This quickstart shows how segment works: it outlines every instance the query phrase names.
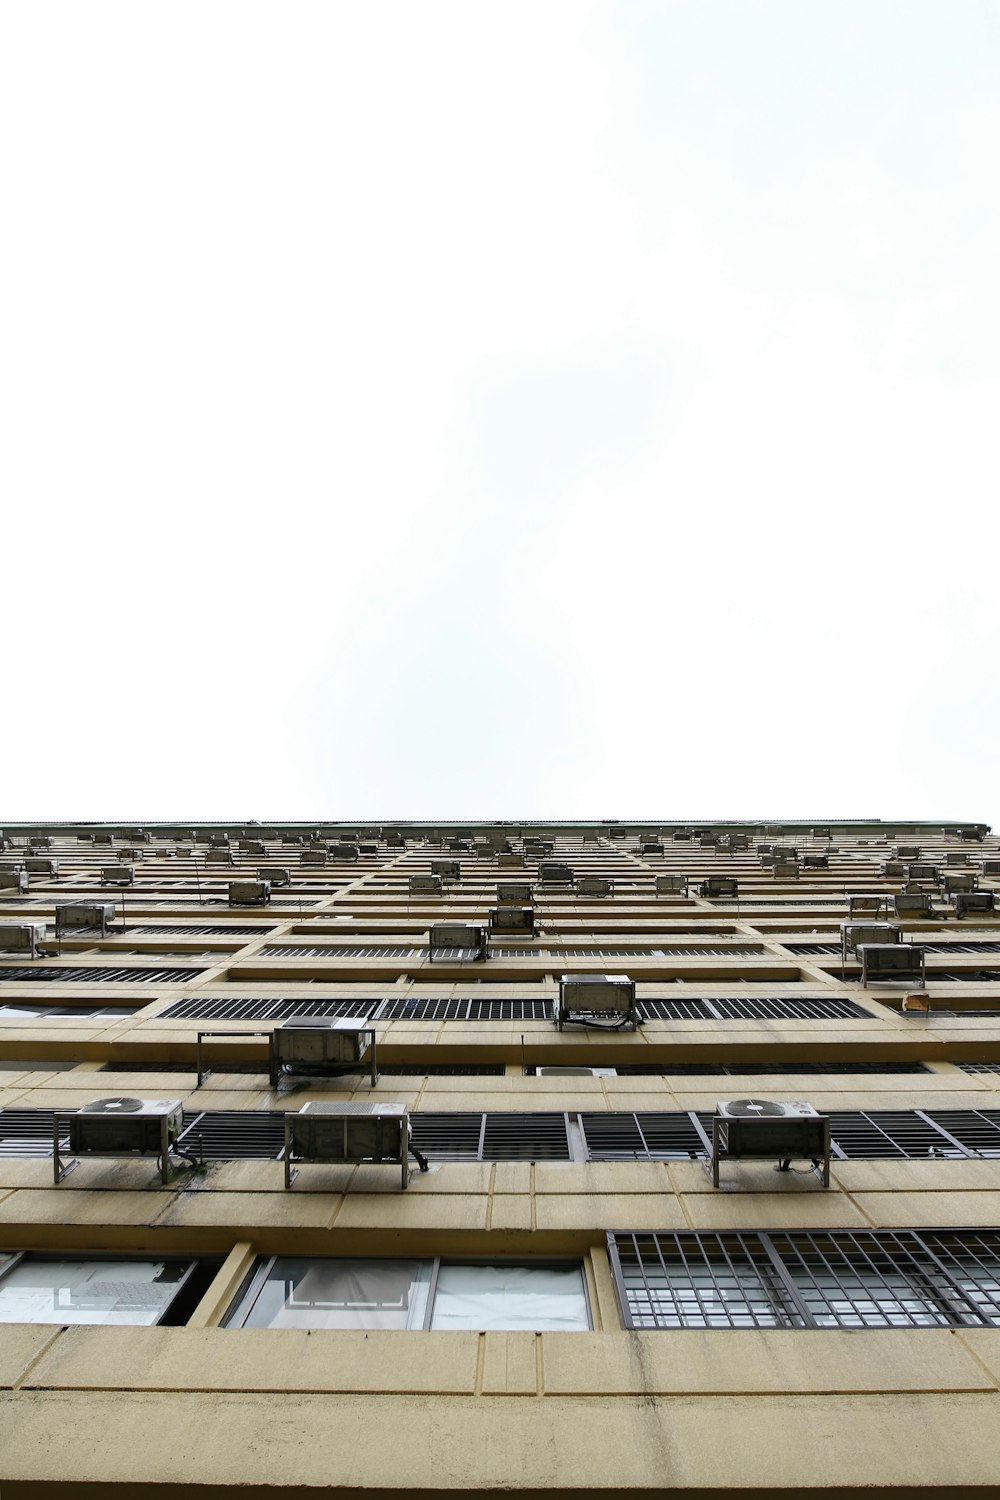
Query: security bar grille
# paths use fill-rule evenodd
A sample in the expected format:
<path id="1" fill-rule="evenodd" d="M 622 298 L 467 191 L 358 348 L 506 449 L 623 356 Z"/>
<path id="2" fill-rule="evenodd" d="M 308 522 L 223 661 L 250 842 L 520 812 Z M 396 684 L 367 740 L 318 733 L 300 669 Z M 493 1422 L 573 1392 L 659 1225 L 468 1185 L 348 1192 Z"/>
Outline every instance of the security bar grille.
<path id="1" fill-rule="evenodd" d="M 720 1233 L 610 1233 L 608 1246 L 623 1323 L 630 1329 L 732 1328 L 856 1328 L 997 1326 L 1000 1322 L 1000 1233 L 990 1230 L 977 1231 Z"/>
<path id="2" fill-rule="evenodd" d="M 252 938 L 264 935 L 273 930 L 273 926 L 251 927 L 239 925 L 212 925 L 185 924 L 164 926 L 141 926 L 129 928 L 130 934 L 158 936 L 190 935 L 201 936 L 221 936 L 238 935 Z"/>
<path id="3" fill-rule="evenodd" d="M 0 981 L 24 983 L 52 982 L 57 983 L 152 983 L 173 984 L 188 981 L 205 973 L 204 968 L 153 968 L 71 967 L 19 966 L 11 968 L 0 967 Z"/>
<path id="4" fill-rule="evenodd" d="M 175 1002 L 160 1013 L 158 1019 L 253 1020 L 281 1020 L 302 1016 L 322 1016 L 366 1019 L 374 1014 L 381 1002 L 378 998 L 347 999 L 327 998 L 294 998 L 226 997 L 201 997 Z"/>
<path id="5" fill-rule="evenodd" d="M 853 1019 L 872 1020 L 873 1016 L 861 1006 L 841 998 L 783 996 L 779 997 L 756 996 L 744 998 L 714 996 L 682 999 L 642 999 L 639 1003 L 639 1011 L 645 1018 L 670 1020 L 685 1019 L 749 1020 L 763 1019 Z"/>

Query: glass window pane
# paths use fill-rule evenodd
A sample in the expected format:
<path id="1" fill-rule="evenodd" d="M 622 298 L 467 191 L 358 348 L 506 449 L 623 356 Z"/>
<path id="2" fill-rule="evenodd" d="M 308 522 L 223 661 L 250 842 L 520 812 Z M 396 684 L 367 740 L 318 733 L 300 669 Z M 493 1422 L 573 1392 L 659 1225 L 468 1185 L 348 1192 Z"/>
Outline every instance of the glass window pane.
<path id="1" fill-rule="evenodd" d="M 591 1327 L 581 1266 L 457 1265 L 440 1266 L 431 1324 L 433 1330 L 467 1329 L 484 1330 L 580 1331 Z"/>
<path id="2" fill-rule="evenodd" d="M 21 1322 L 67 1324 L 154 1324 L 174 1298 L 190 1262 L 116 1261 L 57 1261 L 25 1258 L 0 1280 L 0 1322 Z"/>
<path id="3" fill-rule="evenodd" d="M 423 1326 L 431 1268 L 430 1261 L 375 1259 L 315 1259 L 277 1257 L 261 1287 L 249 1289 L 231 1321 L 232 1326 L 302 1328 L 419 1329 Z"/>

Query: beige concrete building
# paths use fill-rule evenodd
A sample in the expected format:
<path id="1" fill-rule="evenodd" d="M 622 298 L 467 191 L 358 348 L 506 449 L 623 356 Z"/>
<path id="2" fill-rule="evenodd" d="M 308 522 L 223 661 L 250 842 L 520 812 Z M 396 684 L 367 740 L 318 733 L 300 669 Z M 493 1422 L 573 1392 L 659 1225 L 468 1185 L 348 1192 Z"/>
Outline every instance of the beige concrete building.
<path id="1" fill-rule="evenodd" d="M 868 822 L 803 825 L 552 824 L 235 826 L 7 825 L 0 865 L 0 1497 L 97 1496 L 519 1496 L 853 1496 L 876 1486 L 892 1497 L 997 1491 L 1000 1463 L 1000 849 L 985 826 Z"/>

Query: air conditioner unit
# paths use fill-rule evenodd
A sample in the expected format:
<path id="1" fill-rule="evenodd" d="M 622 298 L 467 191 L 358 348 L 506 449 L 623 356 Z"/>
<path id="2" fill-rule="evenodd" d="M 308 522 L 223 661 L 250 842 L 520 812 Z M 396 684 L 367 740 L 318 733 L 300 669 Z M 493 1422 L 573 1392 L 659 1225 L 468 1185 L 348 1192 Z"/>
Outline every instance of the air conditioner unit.
<path id="1" fill-rule="evenodd" d="M 847 922 L 841 924 L 841 940 L 842 952 L 853 952 L 862 944 L 884 945 L 902 942 L 902 933 L 900 928 L 894 924 L 885 922 L 879 923 L 870 923 Z"/>
<path id="2" fill-rule="evenodd" d="M 113 844 L 113 834 L 105 832 L 95 832 L 93 835 L 93 841 L 95 845 L 110 846 Z"/>
<path id="3" fill-rule="evenodd" d="M 554 840 L 548 839 L 542 839 L 524 838 L 523 845 L 525 853 L 533 857 L 540 857 L 552 853 L 555 847 Z"/>
<path id="4" fill-rule="evenodd" d="M 431 874 L 445 879 L 460 880 L 461 876 L 461 861 L 444 859 L 431 859 L 430 864 Z"/>
<path id="5" fill-rule="evenodd" d="M 554 1017 L 559 1030 L 566 1024 L 599 1025 L 606 1028 L 609 1021 L 617 1028 L 628 1024 L 634 1031 L 638 1023 L 635 981 L 625 975 L 573 973 L 561 976 Z"/>
<path id="6" fill-rule="evenodd" d="M 58 862 L 49 858 L 27 857 L 24 863 L 24 867 L 29 874 L 41 874 L 51 878 L 57 878 L 59 867 Z"/>
<path id="7" fill-rule="evenodd" d="M 0 950 L 23 952 L 32 959 L 37 958 L 39 945 L 45 940 L 46 926 L 45 922 L 29 922 L 25 923 L 0 923 Z"/>
<path id="8" fill-rule="evenodd" d="M 11 889 L 20 894 L 25 894 L 28 889 L 29 880 L 27 871 L 21 866 L 10 868 L 0 869 L 0 889 Z"/>
<path id="9" fill-rule="evenodd" d="M 524 855 L 514 852 L 500 852 L 497 857 L 497 863 L 499 868 L 525 868 L 525 859 Z"/>
<path id="10" fill-rule="evenodd" d="M 738 898 L 738 883 L 735 878 L 727 877 L 709 877 L 701 883 L 699 889 L 702 897 L 713 897 Z"/>
<path id="11" fill-rule="evenodd" d="M 239 880 L 230 882 L 228 888 L 229 906 L 261 906 L 269 904 L 271 897 L 271 885 L 269 879 L 257 879 L 255 880 Z"/>
<path id="12" fill-rule="evenodd" d="M 286 867 L 262 867 L 257 870 L 258 879 L 269 881 L 272 888 L 287 887 L 291 886 L 291 871 Z"/>
<path id="13" fill-rule="evenodd" d="M 751 836 L 747 833 L 735 832 L 731 832 L 728 839 L 729 847 L 734 851 L 748 851 L 751 846 Z"/>
<path id="14" fill-rule="evenodd" d="M 181 1099 L 160 1099 L 150 1100 L 128 1097 L 113 1097 L 93 1100 L 78 1111 L 55 1111 L 53 1121 L 53 1160 L 54 1180 L 57 1184 L 75 1167 L 75 1161 L 62 1165 L 59 1146 L 60 1133 L 68 1132 L 70 1154 L 77 1157 L 88 1156 L 122 1157 L 156 1155 L 159 1159 L 162 1183 L 168 1182 L 170 1147 L 175 1144 L 183 1129 L 183 1108 Z"/>
<path id="15" fill-rule="evenodd" d="M 325 847 L 321 849 L 303 849 L 300 858 L 300 863 L 301 867 L 325 867 L 327 863 L 327 853 Z"/>
<path id="16" fill-rule="evenodd" d="M 655 876 L 655 892 L 656 896 L 667 895 L 679 895 L 686 896 L 688 892 L 688 876 L 680 874 L 663 874 Z"/>
<path id="17" fill-rule="evenodd" d="M 884 861 L 880 867 L 880 875 L 885 878 L 896 879 L 905 879 L 906 869 L 905 865 L 898 859 L 892 859 Z"/>
<path id="18" fill-rule="evenodd" d="M 661 840 L 649 840 L 640 842 L 640 855 L 664 855 L 664 846 Z"/>
<path id="19" fill-rule="evenodd" d="M 471 841 L 460 838 L 453 838 L 448 841 L 447 846 L 449 850 L 457 852 L 467 853 L 471 852 Z"/>
<path id="20" fill-rule="evenodd" d="M 991 891 L 973 891 L 963 892 L 955 892 L 952 898 L 952 902 L 957 919 L 971 914 L 987 912 L 992 913 L 995 909 L 995 893 Z"/>
<path id="21" fill-rule="evenodd" d="M 805 851 L 802 856 L 802 863 L 804 868 L 808 868 L 829 869 L 829 856 L 824 853 L 816 853 Z"/>
<path id="22" fill-rule="evenodd" d="M 134 871 L 131 866 L 121 865 L 103 866 L 101 873 L 101 884 L 107 886 L 126 887 L 134 885 Z"/>
<path id="23" fill-rule="evenodd" d="M 209 835 L 209 843 L 211 847 L 225 847 L 229 845 L 230 841 L 229 835 L 224 832 L 211 832 Z"/>
<path id="24" fill-rule="evenodd" d="M 488 958 L 487 933 L 485 927 L 455 923 L 443 923 L 432 926 L 429 933 L 429 958 L 431 962 L 442 959 L 450 961 L 480 961 Z"/>
<path id="25" fill-rule="evenodd" d="M 578 896 L 602 898 L 613 896 L 613 879 L 606 877 L 590 875 L 591 876 L 577 876 L 575 883 L 575 891 Z"/>
<path id="26" fill-rule="evenodd" d="M 206 853 L 206 863 L 232 865 L 235 863 L 234 855 L 228 846 L 216 846 L 209 847 Z"/>
<path id="27" fill-rule="evenodd" d="M 269 1070 L 271 1087 L 276 1089 L 282 1076 L 331 1077 L 368 1070 L 372 1087 L 378 1080 L 376 1027 L 369 1022 L 350 1018 L 310 1018 L 290 1019 L 274 1029 L 269 1041 Z"/>
<path id="28" fill-rule="evenodd" d="M 423 1172 L 427 1170 L 426 1160 L 412 1148 L 408 1107 L 400 1101 L 333 1103 L 323 1101 L 306 1103 L 298 1113 L 288 1113 L 285 1118 L 284 1162 L 285 1187 L 289 1189 L 298 1174 L 292 1163 L 399 1165 L 403 1189 L 409 1186 L 409 1154 L 415 1156 Z"/>
<path id="29" fill-rule="evenodd" d="M 113 902 L 57 904 L 55 908 L 55 924 L 57 934 L 63 930 L 80 929 L 97 929 L 102 937 L 106 934 L 115 917 L 115 906 Z"/>
<path id="30" fill-rule="evenodd" d="M 892 848 L 892 856 L 896 859 L 908 862 L 919 860 L 921 852 L 920 847 L 916 846 L 899 844 Z"/>
<path id="31" fill-rule="evenodd" d="M 821 1174 L 822 1185 L 829 1188 L 830 1172 L 830 1120 L 804 1101 L 776 1101 L 757 1099 L 719 1101 L 712 1124 L 712 1180 L 715 1187 L 720 1185 L 719 1170 L 722 1160 L 763 1159 L 777 1158 L 778 1170 L 788 1171 L 793 1159 L 807 1159 Z"/>
<path id="32" fill-rule="evenodd" d="M 1000 877 L 1000 859 L 995 859 L 985 858 L 982 863 L 982 872 L 984 876 L 995 877 Z"/>
<path id="33" fill-rule="evenodd" d="M 855 950 L 862 963 L 861 982 L 863 986 L 899 983 L 924 989 L 925 979 L 925 953 L 922 947 L 912 944 L 900 942 L 889 945 L 883 944 L 859 944 Z"/>
<path id="34" fill-rule="evenodd" d="M 673 841 L 682 842 L 691 841 L 693 836 L 690 830 L 684 829 L 675 829 L 672 835 Z"/>
<path id="35" fill-rule="evenodd" d="M 538 868 L 540 882 L 544 885 L 572 885 L 574 878 L 573 869 L 565 862 L 550 860 L 540 860 Z"/>
<path id="36" fill-rule="evenodd" d="M 30 841 L 32 846 L 39 849 L 53 847 L 54 841 L 51 836 L 36 834 L 31 837 Z"/>
<path id="37" fill-rule="evenodd" d="M 949 896 L 957 892 L 974 892 L 978 884 L 978 877 L 975 871 L 946 871 L 942 877 L 942 887 L 945 895 Z"/>
<path id="38" fill-rule="evenodd" d="M 496 889 L 498 902 L 508 903 L 520 906 L 532 904 L 534 900 L 533 885 L 529 882 L 517 882 L 499 882 Z"/>
<path id="39" fill-rule="evenodd" d="M 608 837 L 612 839 L 626 839 L 627 831 L 623 826 L 611 826 L 608 830 Z"/>
<path id="40" fill-rule="evenodd" d="M 911 916 L 915 915 L 930 916 L 933 912 L 933 902 L 930 894 L 909 891 L 896 894 L 893 899 L 894 908 L 897 916 Z"/>
<path id="41" fill-rule="evenodd" d="M 969 855 L 963 850 L 949 850 L 945 852 L 945 865 L 951 867 L 960 867 L 967 866 L 969 862 Z"/>
<path id="42" fill-rule="evenodd" d="M 132 863 L 142 861 L 144 857 L 144 850 L 139 847 L 135 847 L 123 846 L 118 852 L 118 858 L 121 863 Z"/>
<path id="43" fill-rule="evenodd" d="M 410 895 L 428 895 L 441 896 L 443 892 L 443 885 L 442 878 L 438 875 L 416 874 L 410 876 L 408 882 L 408 891 Z"/>
<path id="44" fill-rule="evenodd" d="M 261 839 L 244 839 L 241 846 L 243 853 L 249 856 L 260 857 L 266 855 L 267 851 L 266 844 Z"/>
<path id="45" fill-rule="evenodd" d="M 525 906 L 503 905 L 490 910 L 490 932 L 506 932 L 534 936 L 535 932 L 535 906 Z"/>
<path id="46" fill-rule="evenodd" d="M 832 829 L 829 827 L 816 827 L 811 830 L 813 839 L 822 839 L 828 841 L 832 840 Z"/>
<path id="47" fill-rule="evenodd" d="M 800 873 L 799 866 L 796 860 L 783 860 L 779 858 L 774 858 L 772 872 L 776 879 L 799 879 Z"/>
<path id="48" fill-rule="evenodd" d="M 359 857 L 359 845 L 349 842 L 340 842 L 330 845 L 328 853 L 335 862 L 356 862 Z"/>
<path id="49" fill-rule="evenodd" d="M 912 862 L 907 865 L 906 878 L 908 882 L 917 882 L 937 884 L 940 880 L 940 868 L 935 864 L 924 862 Z"/>
<path id="50" fill-rule="evenodd" d="M 853 893 L 848 896 L 849 915 L 852 919 L 856 912 L 877 915 L 886 910 L 889 898 L 887 894 L 873 893 Z"/>
<path id="51" fill-rule="evenodd" d="M 378 843 L 373 841 L 365 841 L 359 843 L 357 847 L 359 856 L 368 857 L 378 856 Z"/>
<path id="52" fill-rule="evenodd" d="M 405 848 L 405 840 L 400 833 L 390 832 L 386 834 L 385 841 L 388 848 Z"/>

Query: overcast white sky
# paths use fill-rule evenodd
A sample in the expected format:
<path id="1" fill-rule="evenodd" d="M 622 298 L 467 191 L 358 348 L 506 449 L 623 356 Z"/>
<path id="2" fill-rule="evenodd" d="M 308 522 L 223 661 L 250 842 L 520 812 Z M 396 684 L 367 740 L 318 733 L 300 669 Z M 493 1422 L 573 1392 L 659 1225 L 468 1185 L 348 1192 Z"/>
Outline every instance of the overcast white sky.
<path id="1" fill-rule="evenodd" d="M 996 575 L 1000 312 L 1000 6 L 992 0 L 511 0 L 404 3 L 21 3 L 0 20 L 0 362 L 4 676 L 0 818 L 949 817 L 1000 821 L 1000 612 Z"/>

